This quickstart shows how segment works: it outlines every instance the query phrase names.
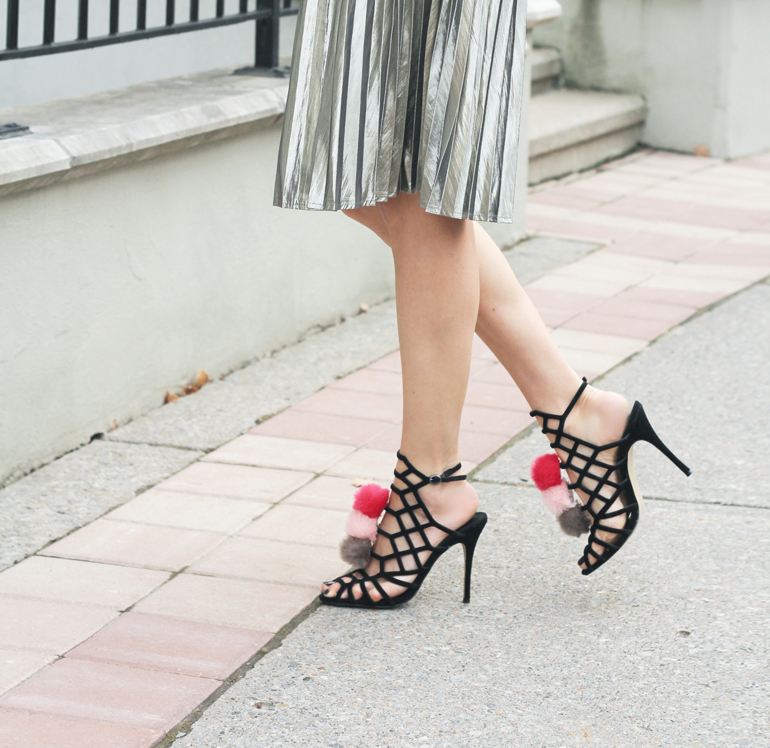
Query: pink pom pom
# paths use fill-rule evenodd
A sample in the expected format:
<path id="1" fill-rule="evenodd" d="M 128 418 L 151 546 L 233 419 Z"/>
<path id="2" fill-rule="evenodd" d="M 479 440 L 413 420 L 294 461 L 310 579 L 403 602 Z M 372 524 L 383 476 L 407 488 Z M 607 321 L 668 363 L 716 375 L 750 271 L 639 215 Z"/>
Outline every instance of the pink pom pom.
<path id="1" fill-rule="evenodd" d="M 548 510 L 557 517 L 573 507 L 575 504 L 572 496 L 566 483 L 562 481 L 558 484 L 541 491 L 541 497 Z"/>
<path id="2" fill-rule="evenodd" d="M 378 519 L 388 502 L 389 496 L 389 490 L 382 487 L 376 484 L 367 484 L 358 489 L 354 497 L 353 509 L 358 511 L 370 518 Z"/>
<path id="3" fill-rule="evenodd" d="M 552 453 L 548 453 L 537 457 L 532 463 L 530 471 L 532 479 L 539 490 L 543 491 L 556 486 L 562 482 L 560 461 L 556 454 Z"/>
<path id="4" fill-rule="evenodd" d="M 346 524 L 346 531 L 349 536 L 364 539 L 369 539 L 372 543 L 376 540 L 378 524 L 377 517 L 368 517 L 360 511 L 353 509 L 348 516 Z"/>

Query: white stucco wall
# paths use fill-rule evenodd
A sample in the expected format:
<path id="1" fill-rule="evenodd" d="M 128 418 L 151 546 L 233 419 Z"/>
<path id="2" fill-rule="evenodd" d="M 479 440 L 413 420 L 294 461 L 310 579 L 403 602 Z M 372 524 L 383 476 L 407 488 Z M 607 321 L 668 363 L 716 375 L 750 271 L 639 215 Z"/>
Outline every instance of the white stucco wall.
<path id="1" fill-rule="evenodd" d="M 535 43 L 554 46 L 563 52 L 567 83 L 577 86 L 644 94 L 650 107 L 643 142 L 653 146 L 688 151 L 704 145 L 716 156 L 732 158 L 766 150 L 770 145 L 770 49 L 767 39 L 770 26 L 770 4 L 765 0 L 562 0 L 563 18 L 535 30 Z"/>
<path id="2" fill-rule="evenodd" d="M 279 126 L 47 187 L 0 197 L 0 381 L 3 387 L 0 414 L 0 480 L 78 445 L 93 434 L 162 404 L 164 391 L 188 382 L 200 367 L 215 377 L 290 341 L 314 325 L 332 322 L 337 315 L 355 313 L 362 302 L 375 303 L 394 294 L 391 255 L 375 236 L 340 213 L 312 213 L 272 208 L 272 195 Z"/>
<path id="3" fill-rule="evenodd" d="M 90 94 L 159 79 L 164 79 L 217 68 L 253 65 L 255 50 L 255 22 L 241 24 L 73 52 L 0 62 L 0 109 Z M 42 43 L 43 0 L 23 0 L 20 15 L 20 47 Z M 59 0 L 57 4 L 57 42 L 77 38 L 77 0 Z M 109 2 L 90 2 L 89 36 L 105 35 L 108 30 Z M 281 20 L 280 56 L 290 56 L 297 17 L 289 16 Z M 136 0 L 121 0 L 121 32 L 136 29 Z M 149 2 L 148 7 L 148 27 L 163 26 L 165 17 L 165 2 Z M 215 0 L 200 0 L 200 19 L 215 17 Z M 5 2 L 0 2 L 0 39 L 4 44 L 6 29 Z M 189 16 L 189 3 L 177 2 L 177 20 L 186 21 Z M 237 12 L 238 0 L 227 0 L 226 13 Z M 255 6 L 255 0 L 251 0 L 249 7 Z"/>

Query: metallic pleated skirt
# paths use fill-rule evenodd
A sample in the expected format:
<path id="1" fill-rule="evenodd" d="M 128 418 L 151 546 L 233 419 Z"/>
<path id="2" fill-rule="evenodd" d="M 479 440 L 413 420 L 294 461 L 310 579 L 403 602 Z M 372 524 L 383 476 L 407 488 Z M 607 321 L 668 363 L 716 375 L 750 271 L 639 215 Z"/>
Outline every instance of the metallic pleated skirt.
<path id="1" fill-rule="evenodd" d="M 453 217 L 498 222 L 512 222 L 526 43 L 526 0 L 303 0 L 297 23 L 290 82 L 277 168 L 274 204 L 281 207 L 314 210 L 340 210 L 372 205 L 402 192 L 419 193 L 421 206 L 428 212 Z"/>

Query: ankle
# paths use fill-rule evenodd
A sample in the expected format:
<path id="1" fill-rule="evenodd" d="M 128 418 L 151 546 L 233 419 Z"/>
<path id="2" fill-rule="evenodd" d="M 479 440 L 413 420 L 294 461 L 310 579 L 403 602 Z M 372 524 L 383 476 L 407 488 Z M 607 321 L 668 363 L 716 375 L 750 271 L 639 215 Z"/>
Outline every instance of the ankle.
<path id="1" fill-rule="evenodd" d="M 414 468 L 427 477 L 434 475 L 441 475 L 445 472 L 455 467 L 460 461 L 456 450 L 452 453 L 431 452 L 415 449 L 406 449 L 402 447 L 399 451 L 411 464 Z M 399 459 L 397 465 L 397 471 L 402 472 L 408 468 L 405 463 Z M 462 469 L 459 469 L 456 474 L 462 474 Z"/>
<path id="2" fill-rule="evenodd" d="M 620 437 L 625 429 L 629 413 L 629 404 L 625 397 L 616 392 L 600 390 L 589 385 L 568 417 L 565 426 L 566 430 L 572 429 L 589 433 L 601 442 L 608 442 Z"/>
<path id="3" fill-rule="evenodd" d="M 468 521 L 478 510 L 479 502 L 478 494 L 473 486 L 466 481 L 459 481 L 425 486 L 420 491 L 420 496 L 425 505 L 432 515 L 444 524 L 451 526 L 460 525 Z"/>

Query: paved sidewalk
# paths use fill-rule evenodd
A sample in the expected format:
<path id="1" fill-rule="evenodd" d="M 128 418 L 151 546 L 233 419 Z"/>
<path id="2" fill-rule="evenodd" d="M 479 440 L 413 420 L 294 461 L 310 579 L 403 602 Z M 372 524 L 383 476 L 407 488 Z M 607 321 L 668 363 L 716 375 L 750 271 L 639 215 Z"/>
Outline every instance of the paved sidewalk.
<path id="1" fill-rule="evenodd" d="M 355 484 L 369 479 L 388 484 L 398 440 L 401 411 L 399 360 L 395 348 L 392 304 L 301 343 L 314 366 L 300 373 L 296 349 L 251 367 L 111 434 L 111 440 L 84 448 L 109 459 L 108 476 L 74 525 L 47 514 L 43 529 L 34 526 L 35 509 L 52 495 L 62 508 L 79 507 L 79 495 L 90 490 L 89 476 L 72 475 L 89 460 L 76 453 L 0 492 L 19 537 L 8 561 L 38 551 L 0 574 L 0 693 L 0 745 L 151 746 L 215 692 L 314 599 L 319 582 L 345 570 L 336 551 Z M 574 547 L 554 534 L 522 478 L 531 449 L 526 438 L 481 471 L 477 479 L 497 482 L 482 494 L 499 521 L 487 535 L 488 559 L 479 559 L 477 603 L 464 609 L 441 592 L 458 580 L 451 562 L 437 566 L 435 583 L 400 613 L 380 618 L 317 611 L 206 713 L 184 745 L 352 745 L 364 738 L 378 745 L 483 745 L 496 744 L 454 733 L 424 734 L 414 726 L 441 712 L 458 731 L 466 718 L 471 731 L 503 725 L 470 682 L 511 678 L 501 663 L 464 681 L 461 672 L 492 646 L 514 651 L 500 640 L 514 619 L 528 622 L 514 641 L 520 649 L 533 646 L 544 622 L 557 621 L 535 648 L 544 657 L 526 666 L 571 683 L 572 665 L 561 673 L 554 665 L 567 650 L 585 665 L 597 636 L 632 643 L 639 662 L 645 662 L 643 615 L 618 639 L 631 605 L 654 607 L 656 597 L 671 610 L 698 568 L 725 594 L 712 595 L 727 616 L 742 593 L 748 622 L 759 626 L 752 604 L 766 594 L 752 556 L 729 557 L 740 582 L 729 589 L 714 558 L 688 553 L 686 539 L 702 526 L 713 545 L 724 522 L 738 543 L 760 542 L 768 476 L 747 480 L 740 459 L 758 471 L 767 446 L 760 438 L 746 456 L 732 443 L 713 445 L 732 460 L 709 482 L 686 489 L 661 465 L 641 476 L 656 497 L 716 502 L 715 486 L 749 507 L 652 509 L 648 536 L 593 587 L 572 570 Z M 650 344 L 698 311 L 770 275 L 770 156 L 734 163 L 649 152 L 538 191 L 530 199 L 532 230 L 571 241 L 522 245 L 513 256 L 526 278 L 551 268 L 526 286 L 569 361 L 592 379 L 643 351 L 609 376 L 634 371 L 622 389 L 642 399 L 634 384 L 642 378 L 653 388 L 643 398 L 670 413 L 677 446 L 696 443 L 710 419 L 693 401 L 677 414 L 677 402 L 654 399 L 700 371 L 699 357 L 724 347 L 732 354 L 716 358 L 726 387 L 750 367 L 744 354 L 755 357 L 750 327 L 767 307 L 767 286 L 760 286 Z M 462 429 L 461 456 L 467 469 L 484 462 L 532 424 L 523 397 L 485 346 L 477 340 Z M 626 680 L 627 648 L 617 647 L 591 701 L 568 697 L 603 745 L 646 745 L 653 733 L 617 741 L 589 718 L 612 701 L 602 684 L 619 684 L 640 695 L 639 724 L 673 745 L 678 734 L 661 728 L 651 706 L 677 707 L 678 692 L 648 693 Z M 524 745 L 574 744 L 573 735 L 547 727 L 536 722 L 508 720 L 495 738 Z M 437 644 L 418 687 L 424 710 L 409 702 L 411 647 L 431 651 L 409 632 L 430 632 Z M 750 707 L 723 718 L 729 733 L 741 735 L 758 724 Z M 329 677 L 323 700 L 291 690 L 291 700 L 270 693 Z M 557 687 L 519 674 L 515 700 Z M 377 690 L 381 692 L 364 706 L 374 721 L 357 720 L 352 694 Z M 699 344 L 684 357 L 654 353 L 679 338 Z M 322 655 L 332 640 L 345 667 L 332 677 Z M 373 626 L 383 642 L 366 662 L 364 626 Z M 595 594 L 607 594 L 615 617 L 601 636 L 603 608 Z M 256 698 L 270 707 L 256 732 L 250 716 Z M 554 570 L 553 549 L 570 556 L 569 573 Z M 684 530 L 669 546 L 662 526 L 673 521 Z M 561 266 L 549 261 L 548 246 L 561 258 L 566 248 L 576 259 Z M 515 713 L 502 691 L 491 689 L 502 714 Z M 454 627 L 475 629 L 477 638 L 446 638 Z M 388 701 L 409 713 L 406 722 L 392 722 Z M 521 528 L 527 528 L 514 552 L 498 557 Z M 455 649 L 465 657 L 460 668 L 438 653 Z M 730 327 L 707 327 L 736 306 Z M 463 718 L 457 695 L 467 698 L 477 713 Z M 248 422 L 281 411 L 247 431 Z M 65 475 L 66 490 L 59 491 L 56 476 Z M 427 698 L 428 683 L 443 696 Z M 688 331 L 706 323 L 699 338 Z"/>

